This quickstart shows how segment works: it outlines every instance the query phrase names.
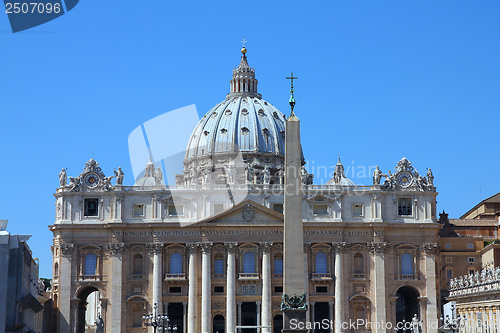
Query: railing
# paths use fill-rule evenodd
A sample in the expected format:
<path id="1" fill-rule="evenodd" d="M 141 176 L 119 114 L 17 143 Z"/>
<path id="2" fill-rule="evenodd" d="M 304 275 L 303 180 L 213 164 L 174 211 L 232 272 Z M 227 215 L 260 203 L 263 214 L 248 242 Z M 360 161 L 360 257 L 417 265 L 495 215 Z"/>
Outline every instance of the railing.
<path id="1" fill-rule="evenodd" d="M 80 275 L 80 280 L 85 281 L 99 281 L 101 279 L 100 276 L 101 275 Z"/>
<path id="2" fill-rule="evenodd" d="M 129 277 L 130 280 L 142 280 L 144 279 L 144 275 L 142 274 L 131 274 Z"/>
<path id="3" fill-rule="evenodd" d="M 213 278 L 216 279 L 225 278 L 225 274 L 213 274 Z"/>
<path id="4" fill-rule="evenodd" d="M 417 275 L 415 274 L 399 274 L 399 279 L 402 280 L 415 280 L 417 279 Z"/>
<path id="5" fill-rule="evenodd" d="M 362 273 L 354 273 L 352 276 L 353 279 L 364 279 L 366 278 L 366 274 Z"/>
<path id="6" fill-rule="evenodd" d="M 283 277 L 283 273 L 274 273 L 273 276 L 273 278 L 282 278 Z"/>
<path id="7" fill-rule="evenodd" d="M 484 268 L 481 272 L 477 272 L 474 274 L 467 275 L 452 279 L 449 282 L 449 291 L 450 289 L 449 297 L 455 297 L 468 295 L 497 293 L 500 292 L 500 267 L 493 268 L 492 266 L 488 268 Z"/>
<path id="8" fill-rule="evenodd" d="M 312 280 L 332 280 L 331 273 L 312 273 Z"/>
<path id="9" fill-rule="evenodd" d="M 258 280 L 259 278 L 259 273 L 239 273 L 239 280 Z"/>
<path id="10" fill-rule="evenodd" d="M 165 274 L 165 281 L 184 281 L 186 278 L 186 274 L 182 273 L 178 274 Z"/>

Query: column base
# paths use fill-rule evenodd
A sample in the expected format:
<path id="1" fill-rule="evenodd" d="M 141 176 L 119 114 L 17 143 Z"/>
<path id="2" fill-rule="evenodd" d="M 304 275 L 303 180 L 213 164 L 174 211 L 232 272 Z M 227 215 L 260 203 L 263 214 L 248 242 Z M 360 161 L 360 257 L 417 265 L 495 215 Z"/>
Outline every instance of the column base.
<path id="1" fill-rule="evenodd" d="M 283 311 L 283 327 L 282 333 L 307 333 L 310 331 L 307 329 L 308 323 L 306 319 L 306 310 L 297 310 L 293 311 L 291 310 Z"/>

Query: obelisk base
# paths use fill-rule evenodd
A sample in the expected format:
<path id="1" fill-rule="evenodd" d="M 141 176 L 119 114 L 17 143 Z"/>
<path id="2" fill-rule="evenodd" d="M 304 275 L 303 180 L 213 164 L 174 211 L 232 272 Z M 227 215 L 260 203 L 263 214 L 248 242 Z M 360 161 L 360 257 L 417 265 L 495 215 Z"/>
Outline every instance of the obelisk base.
<path id="1" fill-rule="evenodd" d="M 310 331 L 306 327 L 308 326 L 306 320 L 306 310 L 284 310 L 283 313 L 283 327 L 282 333 L 307 333 Z"/>

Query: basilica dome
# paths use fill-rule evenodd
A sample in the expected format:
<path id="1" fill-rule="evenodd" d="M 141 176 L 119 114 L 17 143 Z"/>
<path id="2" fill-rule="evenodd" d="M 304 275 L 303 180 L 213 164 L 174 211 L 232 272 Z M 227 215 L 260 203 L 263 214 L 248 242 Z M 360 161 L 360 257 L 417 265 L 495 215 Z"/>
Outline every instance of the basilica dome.
<path id="1" fill-rule="evenodd" d="M 257 90 L 258 81 L 255 77 L 255 69 L 248 65 L 245 48 L 243 48 L 239 66 L 233 70 L 233 76 L 230 82 L 230 91 L 225 100 L 215 106 L 203 116 L 191 135 L 187 148 L 184 161 L 184 183 L 193 183 L 192 178 L 207 172 L 207 167 L 211 173 L 238 158 L 243 162 L 239 168 L 252 168 L 252 173 L 259 174 L 267 164 L 272 176 L 271 183 L 276 183 L 275 174 L 283 168 L 285 148 L 285 128 L 286 116 L 270 103 L 264 100 Z"/>

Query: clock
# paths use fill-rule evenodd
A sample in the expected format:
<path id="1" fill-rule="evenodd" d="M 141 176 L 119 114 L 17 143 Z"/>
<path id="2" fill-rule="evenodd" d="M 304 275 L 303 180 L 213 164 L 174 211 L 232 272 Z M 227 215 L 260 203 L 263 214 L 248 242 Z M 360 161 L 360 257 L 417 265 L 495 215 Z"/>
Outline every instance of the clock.
<path id="1" fill-rule="evenodd" d="M 89 172 L 84 178 L 84 182 L 86 185 L 87 186 L 92 188 L 96 186 L 99 182 L 99 176 L 96 174 L 92 172 Z"/>
<path id="2" fill-rule="evenodd" d="M 398 184 L 402 187 L 405 188 L 411 185 L 413 181 L 413 178 L 411 174 L 407 172 L 401 172 L 397 177 Z"/>

